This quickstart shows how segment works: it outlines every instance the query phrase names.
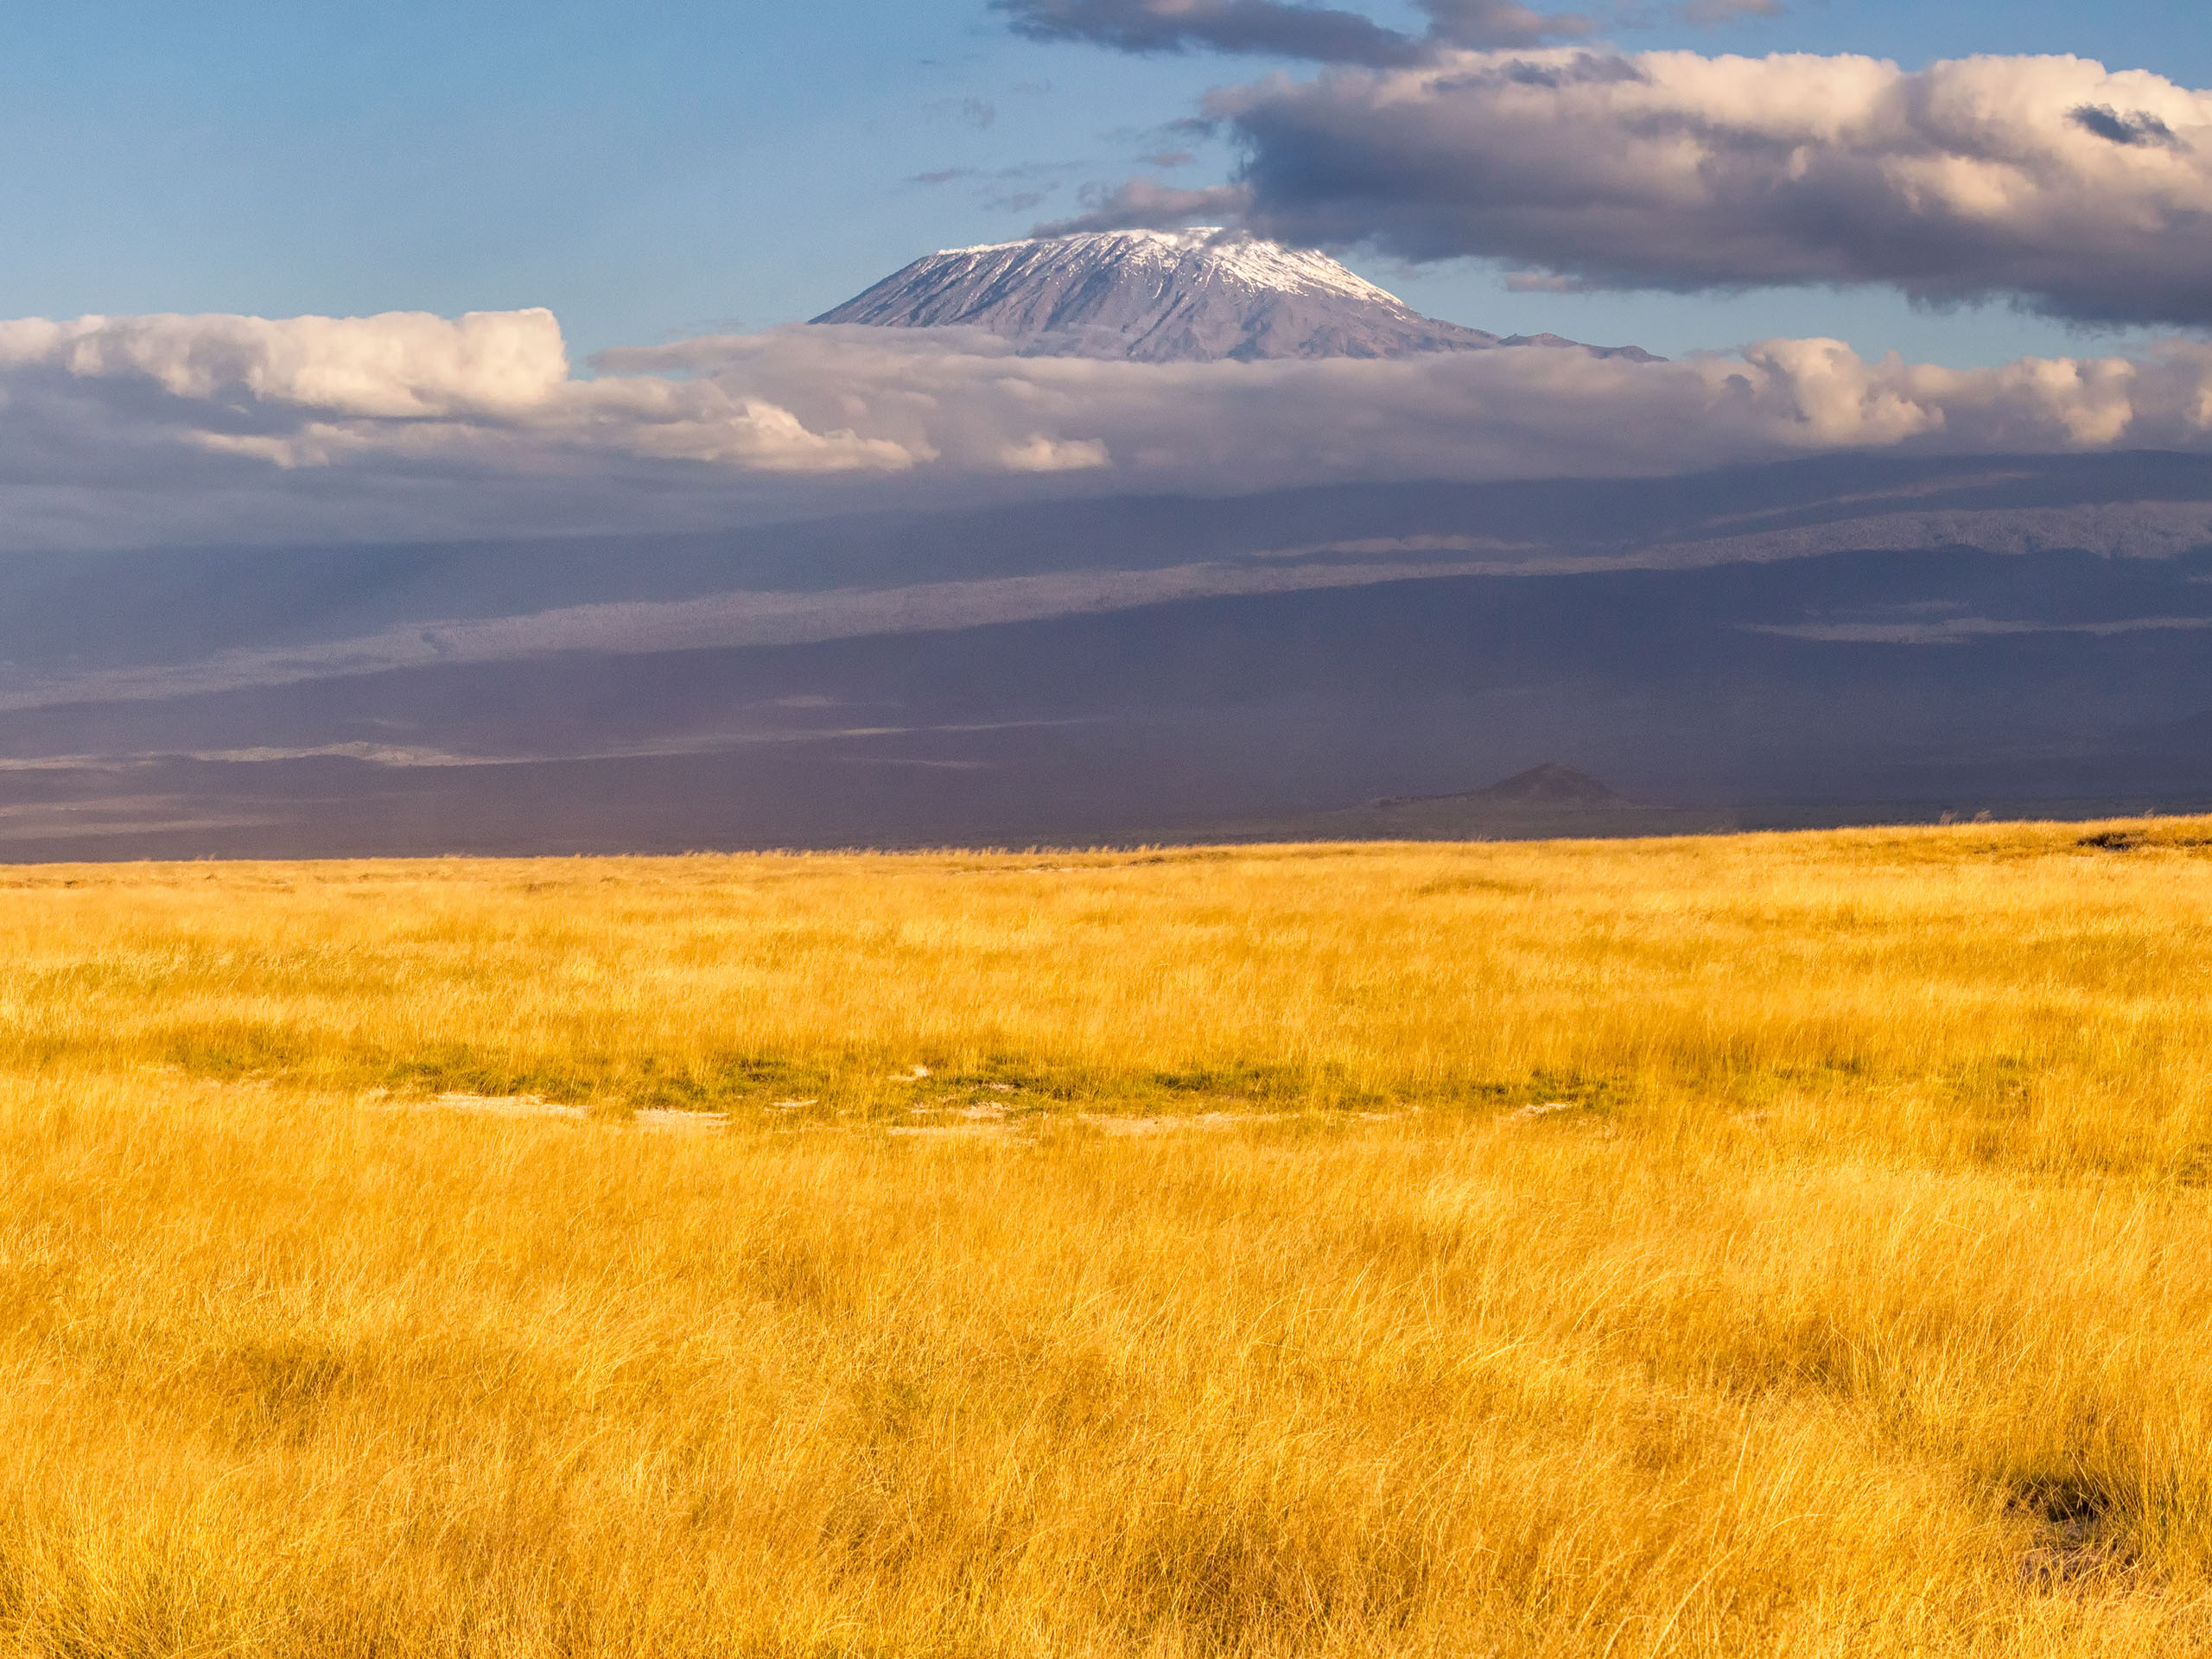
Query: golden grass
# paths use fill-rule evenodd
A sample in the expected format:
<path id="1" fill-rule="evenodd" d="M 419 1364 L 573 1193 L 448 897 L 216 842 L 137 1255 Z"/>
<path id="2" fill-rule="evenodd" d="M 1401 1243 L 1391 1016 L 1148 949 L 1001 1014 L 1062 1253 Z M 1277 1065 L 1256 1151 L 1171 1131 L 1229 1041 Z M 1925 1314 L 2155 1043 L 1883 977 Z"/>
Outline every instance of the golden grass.
<path id="1" fill-rule="evenodd" d="M 2166 821 L 1622 843 L 1227 849 L 1192 853 L 33 868 L 0 874 L 0 1650 L 38 1655 L 870 1656 L 2176 1654 L 2212 1646 L 2212 827 Z M 485 1114 L 436 1096 L 535 1096 L 588 1109 L 581 1119 Z M 709 1133 L 644 1128 L 639 1106 L 726 1112 Z"/>

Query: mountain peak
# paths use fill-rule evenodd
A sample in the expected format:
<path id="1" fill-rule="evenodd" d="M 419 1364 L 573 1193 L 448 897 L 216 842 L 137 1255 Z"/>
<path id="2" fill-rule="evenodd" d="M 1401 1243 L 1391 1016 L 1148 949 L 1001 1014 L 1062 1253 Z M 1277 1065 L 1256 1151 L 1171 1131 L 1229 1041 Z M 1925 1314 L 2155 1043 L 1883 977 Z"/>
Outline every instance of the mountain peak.
<path id="1" fill-rule="evenodd" d="M 1377 359 L 1521 345 L 1554 346 L 1645 359 L 1638 347 L 1585 348 L 1552 335 L 1509 338 L 1425 316 L 1325 254 L 1214 229 L 1103 232 L 952 249 L 925 257 L 813 321 L 904 327 L 972 326 L 1016 341 L 1027 353 L 1160 361 L 1348 357 Z"/>

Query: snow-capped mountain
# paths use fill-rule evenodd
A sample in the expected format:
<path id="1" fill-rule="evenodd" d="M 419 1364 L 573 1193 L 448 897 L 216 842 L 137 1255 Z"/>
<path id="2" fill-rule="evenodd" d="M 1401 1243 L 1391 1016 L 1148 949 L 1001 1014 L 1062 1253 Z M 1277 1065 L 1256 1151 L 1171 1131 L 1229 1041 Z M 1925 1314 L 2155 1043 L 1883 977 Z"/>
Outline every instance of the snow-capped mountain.
<path id="1" fill-rule="evenodd" d="M 1590 347 L 1549 334 L 1506 337 L 1427 317 L 1325 255 L 1205 229 L 1101 232 L 950 250 L 925 257 L 813 321 L 904 327 L 969 325 L 1020 342 L 1031 353 L 1156 361 L 1351 357 L 1373 359 L 1522 345 L 1559 346 L 1646 361 L 1650 355 L 1636 347 Z"/>

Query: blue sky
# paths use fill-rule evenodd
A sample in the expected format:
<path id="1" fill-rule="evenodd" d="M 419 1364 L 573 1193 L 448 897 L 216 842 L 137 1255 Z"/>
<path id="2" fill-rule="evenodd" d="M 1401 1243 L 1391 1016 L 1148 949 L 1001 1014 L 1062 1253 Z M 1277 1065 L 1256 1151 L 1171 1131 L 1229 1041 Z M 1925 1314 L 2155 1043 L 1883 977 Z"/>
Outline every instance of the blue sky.
<path id="1" fill-rule="evenodd" d="M 1072 210 L 1078 186 L 1124 179 L 1208 86 L 1266 73 L 1266 62 L 1200 56 L 1137 58 L 1012 39 L 978 1 L 619 5 L 609 0 L 405 0 L 372 7 L 265 0 L 81 0 L 0 18 L 1 316 L 218 310 L 270 315 L 552 307 L 577 353 L 804 318 L 932 247 L 1018 236 L 1036 219 Z M 1547 330 L 1675 353 L 1775 334 L 1838 334 L 1859 349 L 1970 365 L 2033 352 L 2125 346 L 2141 335 L 2082 336 L 1999 307 L 1929 315 L 1878 291 L 1789 291 L 1733 297 L 1507 295 L 1495 270 L 1468 264 L 1407 270 L 1352 259 L 1427 311 L 1503 332 Z M 1624 46 L 1866 53 L 1917 64 L 1974 53 L 2069 52 L 2212 86 L 2212 13 L 2173 3 L 1794 2 L 1783 17 L 1712 31 L 1675 26 L 1618 31 Z M 1221 178 L 1230 158 L 1211 150 L 1166 176 L 1192 185 Z"/>

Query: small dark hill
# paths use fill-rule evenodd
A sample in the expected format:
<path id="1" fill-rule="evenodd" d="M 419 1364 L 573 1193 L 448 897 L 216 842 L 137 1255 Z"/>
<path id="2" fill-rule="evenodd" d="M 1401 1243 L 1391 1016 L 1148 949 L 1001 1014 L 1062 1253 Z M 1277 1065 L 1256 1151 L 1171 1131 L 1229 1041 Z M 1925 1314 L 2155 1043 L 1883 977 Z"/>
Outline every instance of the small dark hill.
<path id="1" fill-rule="evenodd" d="M 1630 800 L 1590 776 L 1559 763 L 1545 763 L 1477 791 L 1436 796 L 1383 798 L 1357 806 L 1266 823 L 1223 826 L 1227 839 L 1333 840 L 1338 839 L 1461 840 L 1636 836 L 1725 831 L 1737 827 L 1736 814 L 1726 809 L 1647 806 Z"/>
<path id="2" fill-rule="evenodd" d="M 1473 792 L 1476 798 L 1505 804 L 1530 806 L 1624 807 L 1634 804 L 1595 779 L 1558 762 L 1547 762 Z"/>
<path id="3" fill-rule="evenodd" d="M 1547 811 L 1631 809 L 1637 805 L 1595 779 L 1559 762 L 1547 762 L 1478 790 L 1437 796 L 1383 798 L 1369 803 L 1366 810 L 1392 811 L 1424 808 L 1455 808 L 1473 811 Z"/>

